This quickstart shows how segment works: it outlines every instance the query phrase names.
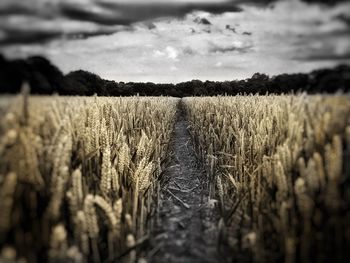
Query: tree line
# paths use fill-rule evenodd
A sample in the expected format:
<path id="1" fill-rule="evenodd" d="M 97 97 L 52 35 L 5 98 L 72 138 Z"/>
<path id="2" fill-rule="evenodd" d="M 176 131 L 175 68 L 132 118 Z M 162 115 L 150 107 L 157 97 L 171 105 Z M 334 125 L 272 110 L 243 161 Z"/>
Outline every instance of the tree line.
<path id="1" fill-rule="evenodd" d="M 340 65 L 331 69 L 323 69 L 315 70 L 309 73 L 285 74 L 270 77 L 262 73 L 256 73 L 250 78 L 243 80 L 221 81 L 205 81 L 195 80 L 174 84 L 158 84 L 150 82 L 145 83 L 127 82 L 117 82 L 103 79 L 93 73 L 81 70 L 75 71 L 65 75 L 55 66 L 50 63 L 46 58 L 39 56 L 30 57 L 25 59 L 8 60 L 0 54 L 0 93 L 14 94 L 19 92 L 23 83 L 28 82 L 31 88 L 31 94 L 50 94 L 91 96 L 95 94 L 99 96 L 131 96 L 135 95 L 146 96 L 172 96 L 176 97 L 197 96 L 229 95 L 246 94 L 278 94 L 305 91 L 311 94 L 316 93 L 334 93 L 338 91 L 346 92 L 350 92 L 350 66 L 346 65 Z"/>

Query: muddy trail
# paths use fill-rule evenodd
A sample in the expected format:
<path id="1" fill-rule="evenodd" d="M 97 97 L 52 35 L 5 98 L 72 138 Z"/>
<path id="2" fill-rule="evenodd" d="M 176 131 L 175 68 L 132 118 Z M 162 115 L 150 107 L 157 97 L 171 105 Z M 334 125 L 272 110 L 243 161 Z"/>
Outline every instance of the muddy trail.
<path id="1" fill-rule="evenodd" d="M 206 176 L 203 165 L 196 158 L 190 135 L 187 129 L 189 125 L 180 102 L 174 131 L 170 145 L 171 161 L 164 175 L 162 189 L 160 195 L 159 206 L 159 210 L 156 216 L 153 236 L 151 242 L 152 248 L 148 256 L 151 262 L 225 262 L 218 251 L 218 227 L 219 215 L 218 208 L 212 202 L 210 206 L 207 197 Z"/>

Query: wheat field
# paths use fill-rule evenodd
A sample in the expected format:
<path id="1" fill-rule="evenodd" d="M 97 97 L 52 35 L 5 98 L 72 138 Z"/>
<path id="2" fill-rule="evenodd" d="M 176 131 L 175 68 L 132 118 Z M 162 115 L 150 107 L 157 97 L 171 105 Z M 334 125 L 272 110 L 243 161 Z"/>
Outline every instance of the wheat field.
<path id="1" fill-rule="evenodd" d="M 161 191 L 160 178 L 168 166 L 169 146 L 180 105 L 184 110 L 198 161 L 205 169 L 204 188 L 208 189 L 207 201 L 218 200 L 220 217 L 217 227 L 219 251 L 225 244 L 231 262 L 329 262 L 330 256 L 337 262 L 344 262 L 349 257 L 350 237 L 350 97 L 346 95 L 309 95 L 210 97 L 171 98 L 167 97 L 131 97 L 123 98 L 91 97 L 29 96 L 25 94 L 14 97 L 1 97 L 0 103 L 0 262 L 22 263 L 27 262 L 146 262 L 143 251 L 135 248 L 151 235 Z"/>
<path id="2" fill-rule="evenodd" d="M 309 96 L 304 94 L 297 96 L 246 96 L 207 98 L 186 98 L 184 102 L 191 125 L 191 133 L 197 147 L 197 153 L 206 166 L 210 199 L 216 197 L 220 200 L 223 223 L 220 230 L 232 249 L 232 254 L 247 253 L 248 259 L 258 262 L 328 262 L 331 256 L 336 262 L 342 262 L 349 256 L 350 238 L 350 191 L 349 187 L 350 173 L 350 101 L 348 96 Z"/>
<path id="3" fill-rule="evenodd" d="M 163 163 L 166 159 L 167 145 L 171 134 L 178 99 L 168 98 L 109 98 L 87 97 L 72 98 L 64 97 L 19 97 L 1 103 L 8 106 L 1 118 L 0 172 L 1 176 L 0 207 L 0 241 L 3 261 L 7 256 L 17 258 L 17 262 L 41 262 L 49 260 L 53 262 L 101 262 L 108 259 L 112 259 L 123 251 L 134 246 L 136 241 L 148 234 L 150 221 L 145 222 L 152 209 L 151 204 L 158 191 L 157 179 L 162 170 Z M 133 262 L 136 254 L 130 252 L 128 261 Z"/>

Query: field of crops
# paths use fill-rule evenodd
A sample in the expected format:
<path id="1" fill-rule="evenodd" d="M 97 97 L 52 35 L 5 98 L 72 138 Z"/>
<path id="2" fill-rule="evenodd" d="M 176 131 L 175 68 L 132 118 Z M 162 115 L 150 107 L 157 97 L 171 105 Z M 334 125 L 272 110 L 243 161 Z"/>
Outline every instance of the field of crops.
<path id="1" fill-rule="evenodd" d="M 148 233 L 150 221 L 145 218 L 150 213 L 152 201 L 158 190 L 157 179 L 161 171 L 162 164 L 166 158 L 167 146 L 171 133 L 178 99 L 168 98 L 98 98 L 32 97 L 28 99 L 19 97 L 8 104 L 7 111 L 1 120 L 1 152 L 0 171 L 1 176 L 0 207 L 0 241 L 3 258 L 16 254 L 30 262 L 45 262 L 49 259 L 53 262 L 84 262 L 88 260 L 95 262 L 113 258 L 126 249 L 135 245 L 136 240 Z M 130 262 L 134 261 L 135 254 L 131 252 L 128 256 Z"/>
<path id="2" fill-rule="evenodd" d="M 249 97 L 185 98 L 185 103 L 188 117 L 191 123 L 191 133 L 200 157 L 206 163 L 210 197 L 219 198 L 224 225 L 220 230 L 232 249 L 232 257 L 237 261 L 250 260 L 261 262 L 328 262 L 332 257 L 336 263 L 349 258 L 350 232 L 350 101 L 348 96 L 303 96 L 262 97 L 254 96 Z"/>
<path id="3" fill-rule="evenodd" d="M 167 186 L 161 182 L 163 174 L 169 168 L 169 159 L 173 157 L 169 146 L 179 114 L 183 114 L 194 146 L 195 160 L 206 171 L 199 180 L 207 194 L 202 201 L 209 204 L 219 220 L 213 227 L 218 253 L 224 253 L 226 262 L 329 262 L 331 257 L 335 262 L 346 262 L 350 255 L 350 101 L 349 95 L 311 96 L 303 94 L 287 96 L 253 96 L 185 98 L 149 97 L 112 98 L 100 97 L 30 97 L 26 95 L 0 98 L 0 262 L 154 262 L 151 257 L 155 252 L 144 241 L 152 237 L 158 209 L 162 199 L 176 198 L 187 211 L 191 207 L 173 193 L 171 197 L 161 194 Z"/>

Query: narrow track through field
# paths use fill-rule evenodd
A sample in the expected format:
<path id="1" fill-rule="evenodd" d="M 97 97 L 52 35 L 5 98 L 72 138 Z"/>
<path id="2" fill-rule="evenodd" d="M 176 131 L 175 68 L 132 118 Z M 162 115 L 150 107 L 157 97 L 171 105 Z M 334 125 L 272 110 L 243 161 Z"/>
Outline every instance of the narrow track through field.
<path id="1" fill-rule="evenodd" d="M 169 263 L 176 262 L 182 263 L 189 262 L 223 262 L 219 257 L 217 250 L 217 238 L 218 213 L 216 209 L 208 206 L 205 183 L 206 177 L 203 167 L 196 158 L 194 153 L 194 149 L 188 129 L 189 122 L 187 121 L 180 102 L 177 118 L 173 135 L 170 146 L 170 151 L 174 154 L 167 171 L 164 176 L 166 181 L 165 185 L 162 189 L 160 197 L 160 206 L 157 217 L 158 217 L 152 239 L 152 249 L 149 256 L 150 262 L 165 262 Z"/>

